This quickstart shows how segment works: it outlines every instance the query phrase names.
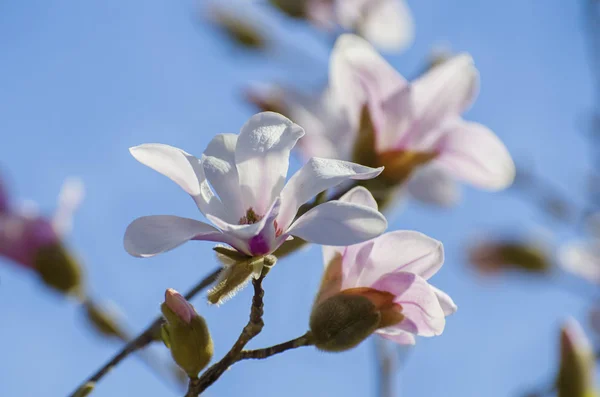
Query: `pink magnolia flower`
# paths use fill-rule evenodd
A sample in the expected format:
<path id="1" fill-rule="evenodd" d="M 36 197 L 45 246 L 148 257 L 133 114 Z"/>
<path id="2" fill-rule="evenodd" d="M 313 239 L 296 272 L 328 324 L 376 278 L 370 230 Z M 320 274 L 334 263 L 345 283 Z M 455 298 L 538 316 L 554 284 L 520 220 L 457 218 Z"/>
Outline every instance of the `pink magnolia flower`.
<path id="1" fill-rule="evenodd" d="M 417 232 L 411 231 L 392 231 L 384 234 L 372 240 L 347 247 L 323 247 L 323 255 L 326 268 L 321 288 L 315 305 L 336 294 L 351 290 L 366 294 L 369 298 L 384 299 L 378 292 L 392 294 L 393 309 L 403 316 L 400 322 L 377 330 L 378 335 L 401 344 L 415 344 L 415 335 L 426 336 L 441 335 L 445 326 L 445 317 L 455 312 L 457 307 L 448 295 L 429 284 L 427 280 L 441 268 L 444 258 L 442 243 Z M 362 187 L 356 187 L 349 192 L 339 201 L 360 204 L 376 209 L 377 205 L 368 190 Z M 390 305 L 384 305 L 387 311 Z"/>
<path id="2" fill-rule="evenodd" d="M 337 41 L 331 57 L 329 86 L 331 94 L 345 111 L 352 125 L 358 126 L 363 106 L 368 107 L 375 133 L 375 150 L 381 163 L 397 162 L 402 157 L 421 155 L 427 159 L 426 163 L 436 166 L 455 178 L 488 190 L 499 190 L 511 185 L 515 175 L 515 167 L 510 155 L 503 144 L 493 132 L 482 124 L 465 121 L 460 115 L 469 108 L 477 95 L 479 83 L 478 73 L 469 54 L 460 54 L 434 67 L 410 84 L 397 72 L 364 39 L 351 35 L 344 35 Z"/>
<path id="3" fill-rule="evenodd" d="M 313 158 L 286 182 L 290 151 L 305 131 L 278 113 L 264 112 L 251 117 L 238 134 L 220 134 L 213 139 L 200 159 L 172 146 L 157 144 L 147 144 L 131 148 L 131 153 L 137 160 L 172 179 L 191 195 L 200 210 L 216 227 L 196 220 L 166 215 L 140 217 L 132 222 L 126 230 L 124 242 L 125 248 L 131 255 L 143 257 L 152 256 L 172 249 L 190 240 L 202 240 L 223 242 L 248 255 L 255 256 L 270 254 L 292 235 L 314 243 L 333 245 L 347 245 L 367 240 L 382 233 L 387 225 L 385 218 L 376 210 L 367 206 L 334 200 L 317 206 L 295 220 L 298 209 L 317 194 L 348 180 L 375 178 L 383 168 L 374 169 L 345 161 Z"/>
<path id="4" fill-rule="evenodd" d="M 306 13 L 309 19 L 326 28 L 330 28 L 338 25 L 345 29 L 354 31 L 375 45 L 383 49 L 400 51 L 412 44 L 414 37 L 414 24 L 411 13 L 404 0 L 306 0 Z"/>
<path id="5" fill-rule="evenodd" d="M 73 214 L 79 205 L 83 196 L 83 188 L 80 180 L 70 179 L 64 183 L 59 198 L 58 207 L 53 217 L 47 217 L 40 214 L 33 208 L 14 208 L 10 205 L 8 196 L 0 180 L 0 255 L 10 259 L 20 265 L 30 268 L 35 267 L 34 260 L 39 249 L 45 246 L 59 242 L 70 229 Z"/>

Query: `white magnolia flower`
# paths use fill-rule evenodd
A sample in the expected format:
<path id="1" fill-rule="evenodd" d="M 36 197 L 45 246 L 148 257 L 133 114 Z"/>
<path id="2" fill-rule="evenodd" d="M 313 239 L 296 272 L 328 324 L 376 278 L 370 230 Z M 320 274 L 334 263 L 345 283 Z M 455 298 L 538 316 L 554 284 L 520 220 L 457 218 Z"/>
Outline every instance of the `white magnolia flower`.
<path id="1" fill-rule="evenodd" d="M 383 168 L 371 168 L 344 161 L 312 157 L 286 184 L 290 151 L 305 132 L 302 128 L 279 114 L 271 112 L 263 112 L 251 117 L 241 129 L 240 134 L 219 134 L 210 142 L 200 160 L 179 149 L 164 144 L 144 144 L 130 149 L 133 156 L 142 163 L 172 179 L 191 195 L 200 210 L 214 226 L 196 220 L 167 215 L 147 216 L 136 219 L 126 230 L 124 241 L 125 249 L 133 256 L 148 257 L 170 250 L 190 240 L 202 240 L 223 242 L 250 256 L 270 254 L 292 235 L 310 242 L 338 246 L 354 244 L 380 235 L 387 226 L 386 220 L 378 211 L 366 206 L 333 200 L 316 206 L 295 220 L 298 209 L 317 194 L 350 179 L 371 179 L 380 174 Z"/>

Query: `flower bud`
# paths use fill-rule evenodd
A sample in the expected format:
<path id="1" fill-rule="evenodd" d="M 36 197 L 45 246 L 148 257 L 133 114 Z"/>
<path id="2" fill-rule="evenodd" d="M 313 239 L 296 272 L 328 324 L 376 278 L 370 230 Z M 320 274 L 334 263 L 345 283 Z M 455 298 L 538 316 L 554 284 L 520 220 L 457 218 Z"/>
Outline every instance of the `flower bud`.
<path id="1" fill-rule="evenodd" d="M 122 340 L 125 340 L 126 334 L 119 325 L 116 310 L 112 310 L 99 306 L 89 300 L 84 303 L 85 314 L 88 320 L 95 330 L 104 335 L 110 337 L 116 337 Z"/>
<path id="2" fill-rule="evenodd" d="M 33 261 L 35 268 L 45 283 L 49 286 L 61 292 L 78 294 L 82 292 L 82 272 L 79 264 L 61 243 L 57 242 L 40 247 L 37 251 Z"/>
<path id="3" fill-rule="evenodd" d="M 225 34 L 231 40 L 236 44 L 249 49 L 262 49 L 268 44 L 266 39 L 263 34 L 258 28 L 241 17 L 233 14 L 233 12 L 218 8 L 214 8 L 212 11 L 212 23 Z"/>
<path id="4" fill-rule="evenodd" d="M 76 391 L 73 395 L 73 397 L 86 397 L 91 394 L 95 387 L 95 382 L 87 382 Z"/>
<path id="5" fill-rule="evenodd" d="M 543 249 L 535 244 L 517 241 L 494 241 L 490 242 L 481 242 L 469 249 L 469 259 L 479 270 L 485 273 L 491 273 L 499 271 L 512 269 L 525 271 L 533 273 L 543 273 L 550 269 L 551 264 L 549 259 Z"/>
<path id="6" fill-rule="evenodd" d="M 281 11 L 293 18 L 306 18 L 306 0 L 269 0 L 272 5 L 276 7 Z"/>
<path id="7" fill-rule="evenodd" d="M 398 323 L 404 318 L 401 312 L 401 306 L 393 302 L 394 296 L 388 293 L 369 288 L 354 288 L 342 291 L 318 304 L 312 311 L 310 319 L 310 328 L 315 346 L 321 350 L 334 352 L 345 351 L 356 346 L 378 329 Z"/>
<path id="8" fill-rule="evenodd" d="M 165 344 L 171 351 L 172 356 L 175 362 L 192 378 L 196 378 L 198 374 L 210 361 L 213 354 L 213 342 L 207 325 L 204 319 L 198 315 L 192 305 L 182 296 L 176 291 L 172 289 L 168 289 L 165 294 L 165 301 L 161 306 L 161 310 L 166 320 L 166 324 L 162 326 L 162 337 Z"/>
<path id="9" fill-rule="evenodd" d="M 576 321 L 571 319 L 562 327 L 560 340 L 561 356 L 560 368 L 557 381 L 558 397 L 591 397 L 595 396 L 594 389 L 594 381 L 595 363 L 594 354 L 590 344 L 580 325 Z"/>

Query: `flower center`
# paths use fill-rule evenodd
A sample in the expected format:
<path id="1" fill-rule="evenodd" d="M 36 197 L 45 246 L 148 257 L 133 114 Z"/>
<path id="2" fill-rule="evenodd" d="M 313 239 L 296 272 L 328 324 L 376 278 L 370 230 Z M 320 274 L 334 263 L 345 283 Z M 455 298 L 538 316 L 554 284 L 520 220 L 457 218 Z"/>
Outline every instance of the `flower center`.
<path id="1" fill-rule="evenodd" d="M 256 214 L 256 213 L 251 206 L 247 211 L 245 216 L 241 217 L 237 224 L 243 225 L 254 224 L 260 221 L 264 216 Z"/>

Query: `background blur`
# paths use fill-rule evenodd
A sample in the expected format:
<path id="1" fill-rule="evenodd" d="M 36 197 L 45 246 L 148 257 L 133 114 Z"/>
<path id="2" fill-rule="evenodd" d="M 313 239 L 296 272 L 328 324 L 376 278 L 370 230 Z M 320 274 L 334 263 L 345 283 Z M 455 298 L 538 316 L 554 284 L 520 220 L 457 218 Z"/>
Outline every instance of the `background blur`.
<path id="1" fill-rule="evenodd" d="M 199 217 L 196 206 L 173 182 L 133 160 L 127 148 L 146 142 L 169 143 L 199 156 L 215 133 L 236 131 L 255 110 L 243 102 L 242 91 L 249 81 L 281 81 L 316 87 L 326 81 L 330 37 L 310 31 L 302 24 L 264 12 L 269 22 L 265 33 L 278 41 L 274 56 L 262 57 L 232 44 L 198 15 L 198 4 L 190 1 L 124 1 L 25 0 L 0 2 L 0 168 L 15 201 L 32 199 L 51 212 L 64 177 L 81 176 L 86 186 L 86 197 L 76 217 L 69 243 L 85 264 L 93 297 L 117 302 L 133 332 L 141 330 L 157 315 L 166 287 L 184 291 L 217 266 L 209 243 L 192 242 L 159 257 L 141 260 L 126 255 L 121 242 L 127 224 L 140 215 L 159 214 Z M 517 273 L 484 278 L 468 265 L 465 248 L 472 239 L 488 232 L 524 235 L 544 229 L 544 238 L 555 245 L 573 236 L 573 229 L 552 220 L 516 188 L 496 195 L 464 187 L 462 201 L 454 209 L 437 209 L 411 202 L 395 209 L 389 229 L 416 229 L 444 242 L 448 259 L 433 283 L 451 295 L 459 307 L 441 337 L 418 340 L 416 347 L 398 350 L 406 361 L 396 380 L 402 396 L 514 397 L 551 382 L 558 360 L 558 326 L 570 314 L 584 322 L 596 288 L 561 272 L 550 283 Z M 466 118 L 489 125 L 508 147 L 516 161 L 546 179 L 575 202 L 583 202 L 586 171 L 593 167 L 583 130 L 593 104 L 593 78 L 588 61 L 584 1 L 538 0 L 479 1 L 407 0 L 416 22 L 416 42 L 406 53 L 387 57 L 402 74 L 413 77 L 422 72 L 433 45 L 446 44 L 454 51 L 470 51 L 481 74 L 481 94 Z M 121 347 L 98 336 L 83 321 L 80 308 L 47 289 L 30 273 L 0 257 L 0 396 L 64 396 Z M 238 363 L 208 390 L 206 396 L 372 396 L 376 388 L 373 341 L 369 340 L 356 349 L 342 354 L 323 354 L 306 347 L 264 361 Z M 322 273 L 321 248 L 313 246 L 280 261 L 265 282 L 265 329 L 249 346 L 262 347 L 295 337 L 305 332 L 309 310 Z M 98 384 L 93 396 L 179 396 L 182 392 L 159 381 L 137 357 L 131 357 Z M 218 359 L 229 349 L 247 319 L 251 290 L 247 289 L 221 307 L 210 307 L 199 296 L 194 302 L 211 327 Z"/>

